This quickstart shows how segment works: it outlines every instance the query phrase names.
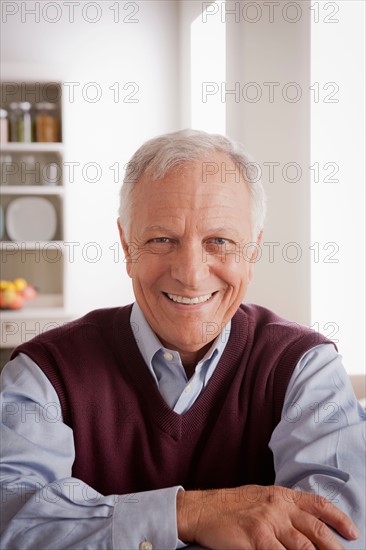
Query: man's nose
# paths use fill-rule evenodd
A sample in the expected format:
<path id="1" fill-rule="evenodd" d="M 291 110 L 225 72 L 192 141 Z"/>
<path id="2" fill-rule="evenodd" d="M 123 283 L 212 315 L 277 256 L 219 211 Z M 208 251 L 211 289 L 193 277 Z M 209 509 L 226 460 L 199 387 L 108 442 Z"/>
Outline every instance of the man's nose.
<path id="1" fill-rule="evenodd" d="M 172 277 L 180 282 L 182 286 L 188 289 L 199 289 L 209 274 L 210 270 L 209 264 L 203 252 L 202 243 L 198 242 L 181 245 L 176 251 L 171 269 L 171 273 Z"/>

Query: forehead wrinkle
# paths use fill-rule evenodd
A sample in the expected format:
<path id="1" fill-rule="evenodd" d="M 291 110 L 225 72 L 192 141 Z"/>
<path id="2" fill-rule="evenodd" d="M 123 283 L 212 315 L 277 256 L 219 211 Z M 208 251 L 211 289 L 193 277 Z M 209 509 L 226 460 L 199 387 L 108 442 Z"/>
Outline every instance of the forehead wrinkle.
<path id="1" fill-rule="evenodd" d="M 180 200 L 185 197 L 189 198 L 202 200 L 207 198 L 211 199 L 216 197 L 216 190 L 222 195 L 223 193 L 227 199 L 236 203 L 239 197 L 242 201 L 242 192 L 250 197 L 249 192 L 246 193 L 246 188 L 239 183 L 235 184 L 237 187 L 237 192 L 233 193 L 232 186 L 222 183 L 200 183 L 192 189 L 188 189 L 182 186 L 181 185 L 178 189 L 174 188 L 175 183 L 169 184 L 170 183 L 165 183 L 162 189 L 159 190 L 159 194 L 161 198 L 166 198 L 170 199 L 174 197 Z M 142 196 L 142 199 L 146 199 L 146 196 Z"/>
<path id="2" fill-rule="evenodd" d="M 181 233 L 194 229 L 201 234 L 212 233 L 219 231 L 222 232 L 240 233 L 245 228 L 241 226 L 245 220 L 243 216 L 238 216 L 237 212 L 233 215 L 232 209 L 230 205 L 218 205 L 208 205 L 199 209 L 195 209 L 192 205 L 185 207 L 177 206 L 178 213 L 165 212 L 164 205 L 159 208 L 149 208 L 151 214 L 145 227 L 139 227 L 139 234 L 141 235 L 150 231 L 167 231 Z M 187 217 L 187 211 L 193 214 Z M 163 210 L 163 216 L 159 213 Z M 160 216 L 157 219 L 156 215 Z"/>

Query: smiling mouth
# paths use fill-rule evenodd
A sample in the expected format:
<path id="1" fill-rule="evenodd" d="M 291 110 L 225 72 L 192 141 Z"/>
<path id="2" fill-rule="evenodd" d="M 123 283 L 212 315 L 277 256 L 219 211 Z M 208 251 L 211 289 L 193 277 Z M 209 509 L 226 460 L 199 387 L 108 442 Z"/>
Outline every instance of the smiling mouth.
<path id="1" fill-rule="evenodd" d="M 169 293 L 164 293 L 170 300 L 176 303 L 179 303 L 189 305 L 193 305 L 206 302 L 217 292 L 215 292 L 207 294 L 191 298 L 183 296 L 171 294 Z"/>

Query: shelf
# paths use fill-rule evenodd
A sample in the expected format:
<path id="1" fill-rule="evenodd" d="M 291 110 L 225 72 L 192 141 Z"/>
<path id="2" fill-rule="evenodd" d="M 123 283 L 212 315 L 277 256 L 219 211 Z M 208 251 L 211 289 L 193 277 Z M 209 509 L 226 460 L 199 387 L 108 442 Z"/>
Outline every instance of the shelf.
<path id="1" fill-rule="evenodd" d="M 38 153 L 47 152 L 58 152 L 62 153 L 64 149 L 63 143 L 59 142 L 48 143 L 34 142 L 10 142 L 6 143 L 1 143 L 0 151 L 4 153 L 19 152 L 40 152 Z"/>
<path id="2" fill-rule="evenodd" d="M 4 185 L 0 187 L 0 193 L 3 195 L 64 195 L 64 187 L 60 185 L 52 185 L 54 186 L 46 185 Z"/>
<path id="3" fill-rule="evenodd" d="M 61 305 L 56 304 L 62 304 L 62 295 L 39 295 L 32 301 L 31 301 L 22 308 L 17 310 L 0 310 L 1 332 L 0 349 L 13 348 L 29 340 L 35 336 L 53 328 L 56 328 L 75 318 L 75 316 L 69 312 Z M 55 305 L 46 306 L 47 303 Z"/>
<path id="4" fill-rule="evenodd" d="M 10 317 L 28 316 L 41 315 L 45 312 L 49 315 L 50 311 L 57 311 L 59 312 L 64 311 L 63 304 L 63 298 L 61 294 L 39 294 L 32 300 L 26 302 L 22 308 L 17 310 L 4 309 L 0 310 L 1 314 L 2 320 L 5 320 Z"/>
<path id="5" fill-rule="evenodd" d="M 13 310 L 1 309 L 0 312 L 1 321 L 5 323 L 10 321 L 24 319 L 65 318 L 69 318 L 72 316 L 66 312 L 65 308 L 61 307 L 32 307 L 27 305 L 22 308 L 17 310 Z"/>
<path id="6" fill-rule="evenodd" d="M 52 240 L 48 241 L 0 241 L 0 250 L 7 251 L 12 250 L 12 245 L 17 245 L 18 251 L 19 249 L 26 250 L 36 250 L 41 249 L 51 244 L 56 246 L 56 248 L 63 248 L 63 241 L 57 240 Z"/>

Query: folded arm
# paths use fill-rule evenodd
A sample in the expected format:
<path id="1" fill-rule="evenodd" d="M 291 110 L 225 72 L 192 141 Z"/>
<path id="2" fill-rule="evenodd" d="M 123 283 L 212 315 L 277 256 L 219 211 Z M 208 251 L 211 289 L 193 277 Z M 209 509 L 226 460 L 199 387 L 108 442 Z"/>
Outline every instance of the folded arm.
<path id="1" fill-rule="evenodd" d="M 72 430 L 62 420 L 60 405 L 56 392 L 40 369 L 26 356 L 20 355 L 7 366 L 2 375 L 2 422 L 1 427 L 2 455 L 1 478 L 1 532 L 2 548 L 47 549 L 51 548 L 110 549 L 114 548 L 123 549 L 139 548 L 142 541 L 149 540 L 155 548 L 174 548 L 177 544 L 176 515 L 176 497 L 179 487 L 126 495 L 101 495 L 88 485 L 71 475 L 74 458 L 74 446 Z"/>

